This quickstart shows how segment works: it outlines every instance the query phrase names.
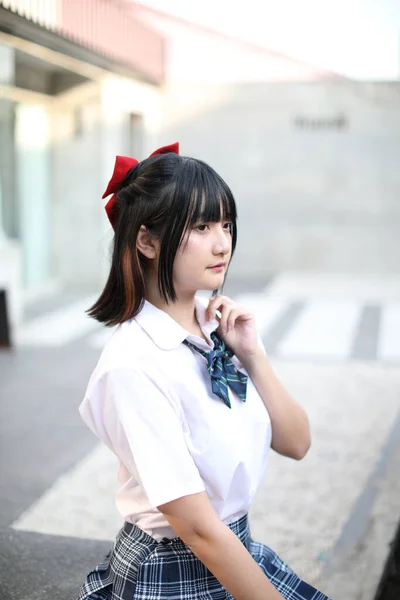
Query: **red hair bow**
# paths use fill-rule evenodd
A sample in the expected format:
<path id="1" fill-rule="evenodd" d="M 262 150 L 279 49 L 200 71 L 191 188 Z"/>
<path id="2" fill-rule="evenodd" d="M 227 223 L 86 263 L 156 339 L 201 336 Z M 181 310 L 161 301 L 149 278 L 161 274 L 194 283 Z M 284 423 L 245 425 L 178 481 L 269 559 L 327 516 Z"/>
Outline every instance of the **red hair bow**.
<path id="1" fill-rule="evenodd" d="M 137 159 L 125 156 L 121 156 L 117 155 L 116 157 L 114 169 L 112 176 L 102 197 L 104 200 L 108 195 L 113 194 L 105 207 L 108 218 L 113 228 L 114 228 L 113 221 L 113 210 L 116 199 L 116 193 L 120 185 L 125 178 L 128 172 L 140 162 Z M 163 154 L 171 152 L 174 153 L 179 154 L 179 143 L 177 142 L 160 148 L 151 153 L 149 157 L 159 154 Z"/>

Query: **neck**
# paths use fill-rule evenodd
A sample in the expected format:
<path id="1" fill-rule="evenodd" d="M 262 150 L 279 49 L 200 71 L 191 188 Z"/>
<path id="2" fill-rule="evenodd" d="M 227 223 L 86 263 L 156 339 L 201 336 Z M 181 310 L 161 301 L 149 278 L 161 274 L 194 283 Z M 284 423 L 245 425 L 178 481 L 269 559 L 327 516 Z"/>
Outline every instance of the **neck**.
<path id="1" fill-rule="evenodd" d="M 176 301 L 167 303 L 165 301 L 160 295 L 157 284 L 147 282 L 146 291 L 146 300 L 161 310 L 165 312 L 172 318 L 182 327 L 191 333 L 199 329 L 199 325 L 196 317 L 195 308 L 195 295 L 194 293 L 178 297 Z"/>

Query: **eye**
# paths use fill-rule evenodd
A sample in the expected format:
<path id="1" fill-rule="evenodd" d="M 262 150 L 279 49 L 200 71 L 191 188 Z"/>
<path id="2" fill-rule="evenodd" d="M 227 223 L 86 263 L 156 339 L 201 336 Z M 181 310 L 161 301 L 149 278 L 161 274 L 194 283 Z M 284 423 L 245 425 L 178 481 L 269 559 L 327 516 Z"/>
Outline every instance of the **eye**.
<path id="1" fill-rule="evenodd" d="M 226 222 L 224 225 L 224 229 L 230 231 L 231 233 L 233 224 L 232 222 Z"/>
<path id="2" fill-rule="evenodd" d="M 205 229 L 209 226 L 206 224 L 198 224 L 200 225 L 196 225 L 194 228 L 201 232 L 203 232 L 207 230 Z"/>

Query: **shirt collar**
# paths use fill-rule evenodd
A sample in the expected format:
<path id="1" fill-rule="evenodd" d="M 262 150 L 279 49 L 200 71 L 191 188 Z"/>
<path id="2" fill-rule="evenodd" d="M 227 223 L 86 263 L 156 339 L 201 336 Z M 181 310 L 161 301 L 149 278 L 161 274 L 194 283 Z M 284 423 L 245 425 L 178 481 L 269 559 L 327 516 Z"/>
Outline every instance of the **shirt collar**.
<path id="1" fill-rule="evenodd" d="M 210 349 L 202 338 L 191 334 L 181 326 L 170 316 L 164 311 L 145 300 L 144 304 L 140 312 L 134 319 L 160 349 L 165 350 L 171 350 L 179 346 L 186 338 L 200 346 L 203 345 L 205 349 Z M 201 330 L 210 341 L 210 346 L 214 347 L 210 339 L 210 334 L 218 328 L 219 322 L 215 319 L 205 322 L 205 311 L 208 304 L 208 298 L 195 297 L 195 306 L 196 314 Z"/>

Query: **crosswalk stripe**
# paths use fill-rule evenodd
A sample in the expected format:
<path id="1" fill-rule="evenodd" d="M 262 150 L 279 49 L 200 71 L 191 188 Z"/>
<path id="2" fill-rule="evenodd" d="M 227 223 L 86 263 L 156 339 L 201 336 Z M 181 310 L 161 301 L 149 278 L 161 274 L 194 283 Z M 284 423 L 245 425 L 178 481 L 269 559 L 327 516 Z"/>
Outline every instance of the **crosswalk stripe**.
<path id="1" fill-rule="evenodd" d="M 360 303 L 344 300 L 329 301 L 323 300 L 309 302 L 305 307 L 290 330 L 277 346 L 276 355 L 297 358 L 304 358 L 308 357 L 342 359 L 348 358 L 352 347 L 352 342 L 360 318 L 361 308 Z"/>
<path id="2" fill-rule="evenodd" d="M 375 360 L 394 362 L 400 362 L 400 302 L 366 303 L 357 299 L 327 299 L 321 298 L 300 301 L 286 296 L 277 296 L 259 292 L 241 294 L 233 298 L 254 313 L 258 330 L 263 340 L 268 355 L 292 359 L 318 358 L 338 360 L 344 359 Z M 16 345 L 35 347 L 61 347 L 78 340 L 84 340 L 84 343 L 100 351 L 113 333 L 113 328 L 107 328 L 87 316 L 85 311 L 94 301 L 95 297 L 88 297 L 78 302 L 53 311 L 24 324 L 14 335 Z"/>
<path id="3" fill-rule="evenodd" d="M 14 336 L 16 345 L 23 346 L 50 347 L 60 347 L 84 336 L 90 332 L 99 328 L 99 324 L 95 320 L 88 317 L 85 312 L 95 301 L 95 297 L 88 297 L 80 301 L 70 305 L 45 314 L 45 315 L 38 317 L 23 325 L 20 329 L 16 331 Z"/>
<path id="4" fill-rule="evenodd" d="M 392 361 L 400 361 L 400 303 L 385 303 L 382 308 L 382 318 L 377 352 L 378 356 L 381 360 Z"/>
<path id="5" fill-rule="evenodd" d="M 377 344 L 379 332 L 381 311 L 379 306 L 374 304 L 370 304 L 362 307 L 359 324 L 354 340 L 351 352 L 351 357 L 361 360 L 376 360 L 377 356 Z"/>
<path id="6" fill-rule="evenodd" d="M 263 338 L 266 351 L 268 355 L 274 355 L 276 351 L 277 346 L 291 329 L 298 318 L 298 316 L 302 311 L 304 307 L 304 302 L 300 301 L 296 301 L 288 304 L 286 310 L 282 312 L 276 320 L 272 323 L 270 325 L 264 333 Z"/>
<path id="7" fill-rule="evenodd" d="M 259 294 L 242 294 L 237 297 L 236 301 L 244 306 L 254 314 L 257 328 L 262 335 L 267 329 L 271 327 L 276 320 L 284 313 L 290 303 L 287 298 L 271 297 L 257 293 Z"/>

